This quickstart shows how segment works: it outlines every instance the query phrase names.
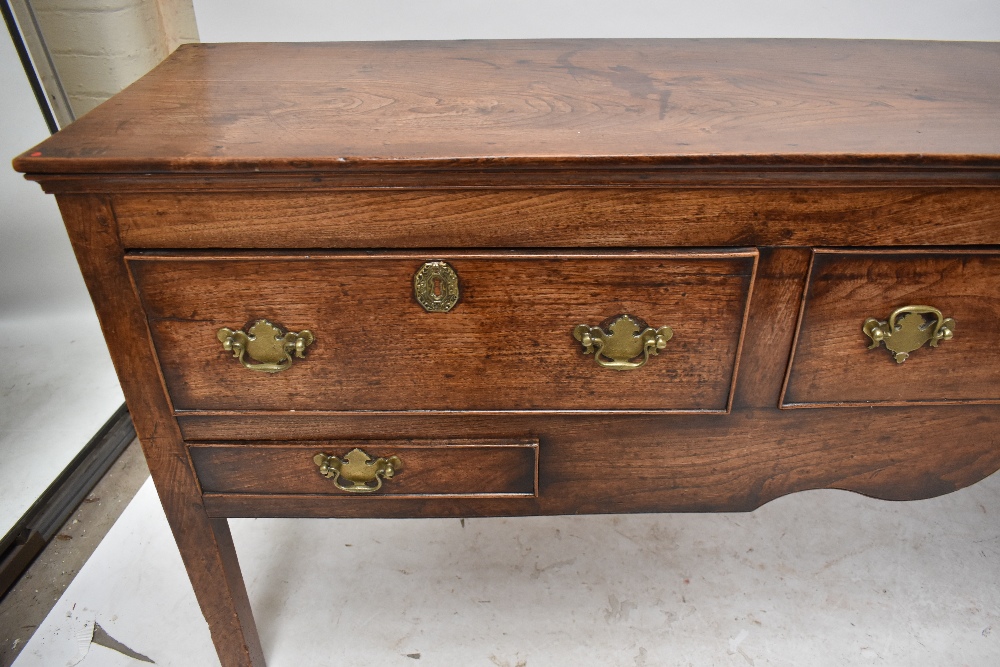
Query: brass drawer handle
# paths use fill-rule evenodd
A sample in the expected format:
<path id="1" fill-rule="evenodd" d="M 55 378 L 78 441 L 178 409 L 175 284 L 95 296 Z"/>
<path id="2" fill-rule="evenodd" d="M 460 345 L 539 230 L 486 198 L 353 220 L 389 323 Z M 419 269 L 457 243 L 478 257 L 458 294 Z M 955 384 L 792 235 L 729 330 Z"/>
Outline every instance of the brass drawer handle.
<path id="1" fill-rule="evenodd" d="M 217 339 L 222 343 L 224 350 L 232 352 L 245 368 L 255 371 L 271 373 L 281 372 L 290 368 L 293 362 L 293 357 L 304 358 L 305 348 L 313 343 L 315 339 L 309 329 L 298 332 L 284 332 L 266 319 L 259 319 L 250 327 L 248 333 L 223 327 L 217 333 Z M 247 360 L 247 356 L 259 363 L 252 363 Z"/>
<path id="2" fill-rule="evenodd" d="M 373 459 L 366 453 L 356 447 L 342 459 L 335 456 L 320 453 L 315 455 L 313 460 L 318 467 L 320 474 L 332 480 L 335 486 L 341 490 L 354 493 L 370 493 L 378 491 L 382 486 L 383 480 L 391 479 L 402 467 L 402 461 L 396 456 Z"/>
<path id="3" fill-rule="evenodd" d="M 953 318 L 944 318 L 940 310 L 929 306 L 914 305 L 901 307 L 894 310 L 886 321 L 881 321 L 875 318 L 867 318 L 863 325 L 863 331 L 872 341 L 868 349 L 876 349 L 881 342 L 892 353 L 896 363 L 902 363 L 908 358 L 910 353 L 918 349 L 928 342 L 931 347 L 937 347 L 940 341 L 952 339 L 956 324 Z M 926 315 L 933 316 L 933 322 L 927 320 Z"/>
<path id="4" fill-rule="evenodd" d="M 585 354 L 595 354 L 595 360 L 600 366 L 617 370 L 629 370 L 641 367 L 649 360 L 650 355 L 656 355 L 674 335 L 670 326 L 665 326 L 654 330 L 638 317 L 622 314 L 596 327 L 583 324 L 577 325 L 573 330 L 573 337 L 583 345 Z M 632 361 L 642 355 L 641 361 Z"/>

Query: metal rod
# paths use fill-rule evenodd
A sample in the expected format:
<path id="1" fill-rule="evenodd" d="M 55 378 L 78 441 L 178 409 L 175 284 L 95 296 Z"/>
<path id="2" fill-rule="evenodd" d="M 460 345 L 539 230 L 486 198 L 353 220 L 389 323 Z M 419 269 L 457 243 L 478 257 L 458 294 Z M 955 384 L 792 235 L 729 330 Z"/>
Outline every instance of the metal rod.
<path id="1" fill-rule="evenodd" d="M 18 56 L 49 131 L 53 135 L 59 128 L 45 92 L 42 86 L 30 56 L 8 0 L 4 0 L 0 5 L 0 11 L 3 15 L 4 20 Z"/>

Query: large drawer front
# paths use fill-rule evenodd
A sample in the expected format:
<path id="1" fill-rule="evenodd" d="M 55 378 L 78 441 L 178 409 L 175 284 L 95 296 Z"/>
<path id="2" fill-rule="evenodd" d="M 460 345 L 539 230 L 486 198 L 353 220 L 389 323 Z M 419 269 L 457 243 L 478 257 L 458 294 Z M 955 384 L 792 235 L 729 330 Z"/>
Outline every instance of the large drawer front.
<path id="1" fill-rule="evenodd" d="M 755 250 L 712 253 L 515 254 L 511 253 L 405 255 L 390 253 L 352 254 L 241 255 L 225 257 L 135 255 L 128 261 L 145 307 L 162 372 L 175 410 L 234 411 L 238 410 L 395 411 L 422 410 L 620 410 L 723 411 L 728 410 L 756 258 Z M 652 328 L 670 326 L 673 337 L 643 366 L 626 372 L 600 366 L 573 336 L 577 325 L 597 326 L 624 313 L 642 319 Z M 216 338 L 219 328 L 238 329 L 262 317 L 296 332 L 308 328 L 316 339 L 288 370 L 275 373 L 254 372 L 241 366 Z M 414 297 L 414 276 L 426 260 L 446 260 L 457 272 L 461 297 L 451 312 L 427 312 Z"/>
<path id="2" fill-rule="evenodd" d="M 189 452 L 203 492 L 207 494 L 298 495 L 328 495 L 344 497 L 379 495 L 402 496 L 518 496 L 533 497 L 537 495 L 538 440 L 477 440 L 438 440 L 334 441 L 286 443 L 194 443 L 189 445 Z M 336 457 L 345 462 L 353 450 L 360 450 L 360 466 L 371 466 L 380 459 L 395 457 L 397 468 L 392 474 L 353 485 L 346 477 L 323 475 L 315 459 L 317 455 Z"/>
<path id="3" fill-rule="evenodd" d="M 1000 403 L 1000 253 L 967 251 L 960 252 L 938 251 L 926 252 L 816 251 L 799 324 L 799 331 L 782 402 L 783 407 L 885 404 L 899 405 L 929 403 Z M 894 328 L 900 330 L 923 320 L 924 331 L 933 332 L 939 320 L 950 319 L 953 336 L 932 347 L 929 343 L 897 358 L 886 343 L 867 336 L 863 328 L 869 319 L 885 322 L 899 309 Z M 907 306 L 934 309 L 942 314 L 917 313 L 905 324 Z"/>

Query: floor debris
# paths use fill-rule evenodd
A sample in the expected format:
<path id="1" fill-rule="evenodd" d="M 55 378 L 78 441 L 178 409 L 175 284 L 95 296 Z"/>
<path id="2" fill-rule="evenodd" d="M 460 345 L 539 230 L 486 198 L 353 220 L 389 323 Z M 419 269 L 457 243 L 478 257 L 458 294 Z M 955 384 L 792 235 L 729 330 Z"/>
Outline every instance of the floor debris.
<path id="1" fill-rule="evenodd" d="M 156 663 L 148 657 L 133 650 L 121 642 L 112 637 L 95 621 L 94 625 L 92 641 L 93 643 L 116 651 L 126 656 L 142 662 L 154 664 Z"/>

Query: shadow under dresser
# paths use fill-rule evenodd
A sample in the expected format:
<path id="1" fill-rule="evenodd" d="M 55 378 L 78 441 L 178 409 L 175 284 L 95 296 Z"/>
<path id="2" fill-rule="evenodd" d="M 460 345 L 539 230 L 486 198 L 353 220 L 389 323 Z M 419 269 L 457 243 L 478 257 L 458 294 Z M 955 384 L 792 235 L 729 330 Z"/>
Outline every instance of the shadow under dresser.
<path id="1" fill-rule="evenodd" d="M 926 498 L 973 484 L 1000 466 L 1000 44 L 813 40 L 555 40 L 183 46 L 148 75 L 14 162 L 15 167 L 55 194 L 108 341 L 150 470 L 223 666 L 263 666 L 264 660 L 228 526 L 228 517 L 463 517 L 594 513 L 749 511 L 783 494 L 832 487 L 895 500 Z"/>

